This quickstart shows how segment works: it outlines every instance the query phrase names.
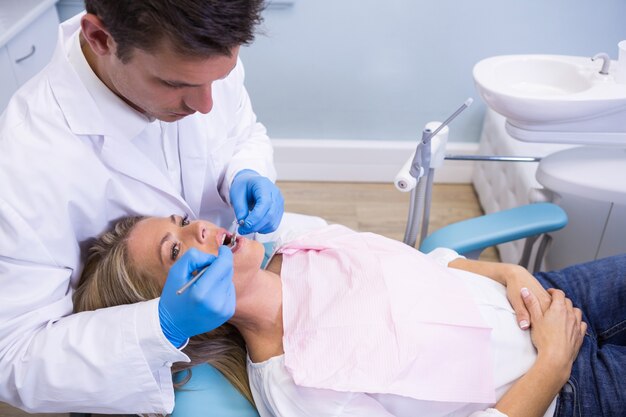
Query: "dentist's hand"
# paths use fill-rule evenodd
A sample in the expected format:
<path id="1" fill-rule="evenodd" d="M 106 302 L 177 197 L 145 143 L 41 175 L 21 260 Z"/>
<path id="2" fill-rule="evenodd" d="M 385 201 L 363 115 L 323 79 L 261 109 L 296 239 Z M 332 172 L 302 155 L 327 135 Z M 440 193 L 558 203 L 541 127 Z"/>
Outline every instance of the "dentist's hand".
<path id="1" fill-rule="evenodd" d="M 218 256 L 207 254 L 194 248 L 190 249 L 178 260 L 171 267 L 161 295 L 158 308 L 161 327 L 166 338 L 177 348 L 183 345 L 190 337 L 210 331 L 218 327 L 231 318 L 235 310 L 235 289 L 232 281 L 233 271 L 233 258 L 231 250 L 225 246 L 220 246 Z M 199 271 L 210 264 L 207 271 L 194 284 L 181 294 L 177 296 L 176 291 L 191 279 L 194 271 Z"/>
<path id="2" fill-rule="evenodd" d="M 238 222 L 244 220 L 244 224 L 239 226 L 238 232 L 243 235 L 255 232 L 262 233 L 269 233 L 275 231 L 279 226 L 284 210 L 284 199 L 278 187 L 271 181 L 252 170 L 242 170 L 235 177 L 231 185 L 230 192 L 230 199 Z"/>

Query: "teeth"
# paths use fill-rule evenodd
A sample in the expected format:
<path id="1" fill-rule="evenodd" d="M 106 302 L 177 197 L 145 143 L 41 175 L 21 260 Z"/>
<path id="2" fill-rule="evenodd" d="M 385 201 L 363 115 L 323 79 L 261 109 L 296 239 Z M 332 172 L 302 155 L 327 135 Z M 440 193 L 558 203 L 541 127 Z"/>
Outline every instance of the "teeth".
<path id="1" fill-rule="evenodd" d="M 222 238 L 221 245 L 225 244 L 224 243 L 226 238 L 226 234 L 224 234 L 223 236 L 222 234 Z"/>

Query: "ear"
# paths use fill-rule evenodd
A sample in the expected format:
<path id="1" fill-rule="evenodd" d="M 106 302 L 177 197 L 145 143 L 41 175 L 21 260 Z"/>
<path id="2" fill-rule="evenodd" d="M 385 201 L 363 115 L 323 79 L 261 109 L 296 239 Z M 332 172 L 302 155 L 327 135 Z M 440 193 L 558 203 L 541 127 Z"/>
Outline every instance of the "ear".
<path id="1" fill-rule="evenodd" d="M 116 49 L 116 43 L 100 19 L 96 15 L 87 13 L 81 18 L 81 31 L 84 38 L 91 48 L 94 53 L 100 56 L 114 54 Z"/>

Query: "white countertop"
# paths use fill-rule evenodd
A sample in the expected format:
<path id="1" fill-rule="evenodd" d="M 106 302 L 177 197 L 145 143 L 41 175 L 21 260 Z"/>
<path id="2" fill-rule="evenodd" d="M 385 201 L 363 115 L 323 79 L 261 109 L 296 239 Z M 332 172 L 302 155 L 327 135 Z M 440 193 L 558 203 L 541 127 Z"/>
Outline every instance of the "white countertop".
<path id="1" fill-rule="evenodd" d="M 599 148 L 583 146 L 560 151 L 543 158 L 538 167 L 536 176 L 539 183 L 553 191 L 577 195 L 599 201 L 610 202 L 626 206 L 626 148 Z"/>
<path id="2" fill-rule="evenodd" d="M 13 37 L 37 18 L 44 12 L 55 5 L 58 0 L 0 0 L 0 47 L 2 47 Z"/>

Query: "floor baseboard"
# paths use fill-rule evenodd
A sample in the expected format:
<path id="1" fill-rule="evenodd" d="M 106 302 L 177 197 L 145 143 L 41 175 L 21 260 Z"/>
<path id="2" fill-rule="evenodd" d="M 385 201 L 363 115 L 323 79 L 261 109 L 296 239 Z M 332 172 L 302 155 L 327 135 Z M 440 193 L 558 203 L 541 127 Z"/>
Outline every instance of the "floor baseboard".
<path id="1" fill-rule="evenodd" d="M 327 140 L 295 139 L 273 139 L 275 165 L 278 172 L 278 180 L 287 181 L 369 182 L 393 182 L 396 175 L 415 149 L 415 143 L 404 141 Z M 442 166 L 436 170 L 434 181 L 438 183 L 470 183 L 474 163 L 466 161 L 450 161 L 446 160 Z M 464 155 L 475 155 L 478 150 L 478 143 L 450 142 L 447 146 L 447 154 Z"/>

